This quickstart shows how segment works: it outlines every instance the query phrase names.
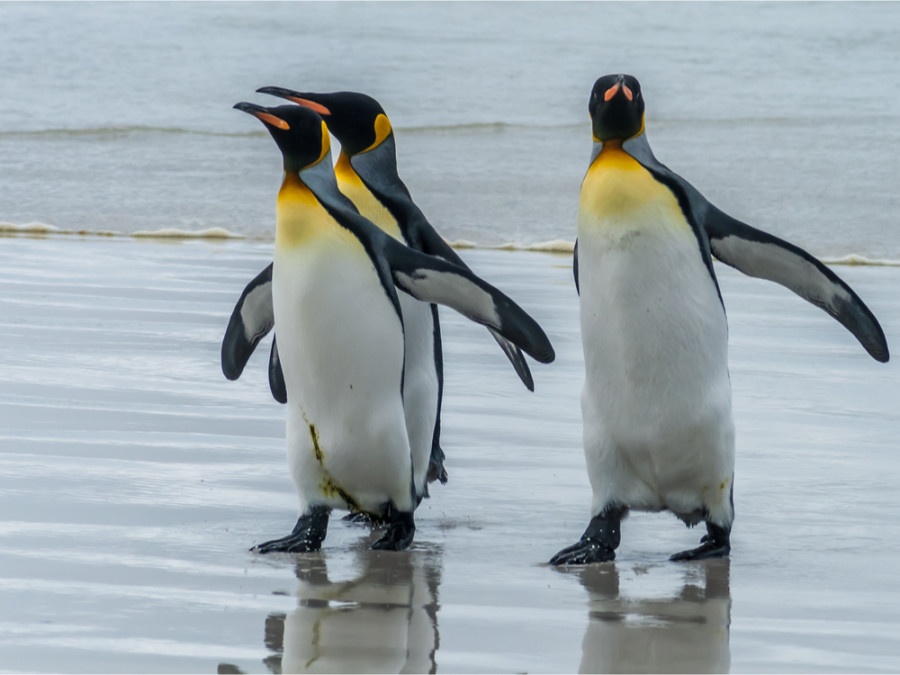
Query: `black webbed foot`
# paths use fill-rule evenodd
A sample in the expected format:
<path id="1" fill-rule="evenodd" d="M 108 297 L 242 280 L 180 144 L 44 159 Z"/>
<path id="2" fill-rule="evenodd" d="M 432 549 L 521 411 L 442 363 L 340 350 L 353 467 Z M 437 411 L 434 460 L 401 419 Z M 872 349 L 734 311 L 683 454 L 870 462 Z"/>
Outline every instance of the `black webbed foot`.
<path id="1" fill-rule="evenodd" d="M 583 538 L 574 544 L 563 549 L 551 558 L 549 564 L 554 566 L 567 565 L 581 565 L 600 562 L 607 562 L 615 559 L 615 550 L 594 540 Z"/>
<path id="2" fill-rule="evenodd" d="M 699 547 L 679 552 L 670 557 L 670 561 L 688 561 L 727 557 L 730 553 L 730 528 L 724 528 L 711 523 L 707 523 L 707 535 L 703 536 Z"/>
<path id="3" fill-rule="evenodd" d="M 382 550 L 399 551 L 407 549 L 413 541 L 415 530 L 413 512 L 399 512 L 390 507 L 387 512 L 388 526 L 382 537 L 371 546 L 371 550 Z"/>
<path id="4" fill-rule="evenodd" d="M 347 514 L 341 519 L 346 522 L 373 527 L 383 526 L 387 523 L 384 517 L 375 515 L 374 514 L 362 511 L 356 511 Z"/>
<path id="5" fill-rule="evenodd" d="M 579 541 L 561 550 L 549 560 L 549 565 L 581 565 L 599 562 L 607 562 L 615 559 L 615 550 L 619 545 L 621 537 L 620 521 L 626 512 L 624 507 L 611 505 L 604 508 L 602 512 L 593 518 Z"/>
<path id="6" fill-rule="evenodd" d="M 328 520 L 331 509 L 325 506 L 316 506 L 309 509 L 299 518 L 291 534 L 286 537 L 265 542 L 250 548 L 252 552 L 263 554 L 273 552 L 282 552 L 295 553 L 319 551 L 327 533 Z"/>

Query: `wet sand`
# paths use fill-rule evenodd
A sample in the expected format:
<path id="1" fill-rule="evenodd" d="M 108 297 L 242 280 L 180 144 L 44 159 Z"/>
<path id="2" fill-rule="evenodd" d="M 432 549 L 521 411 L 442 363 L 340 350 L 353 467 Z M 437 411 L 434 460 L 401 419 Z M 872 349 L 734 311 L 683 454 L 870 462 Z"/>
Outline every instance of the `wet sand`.
<path id="1" fill-rule="evenodd" d="M 576 540 L 587 523 L 590 495 L 582 451 L 579 395 L 584 372 L 570 257 L 539 253 L 463 250 L 473 269 L 514 297 L 544 325 L 558 352 L 556 364 L 533 367 L 537 390 L 529 395 L 484 330 L 443 311 L 446 372 L 443 435 L 450 481 L 419 509 L 413 550 L 398 554 L 369 552 L 370 531 L 333 519 L 322 554 L 257 556 L 247 551 L 252 544 L 288 533 L 296 519 L 296 497 L 283 454 L 283 409 L 270 398 L 265 377 L 267 342 L 261 346 L 238 383 L 227 382 L 218 368 L 219 341 L 234 302 L 246 282 L 267 263 L 271 244 L 248 242 L 164 242 L 68 237 L 0 239 L 0 672 L 643 672 L 887 672 L 900 670 L 900 460 L 896 445 L 900 383 L 896 363 L 877 365 L 836 322 L 782 288 L 717 267 L 729 317 L 738 454 L 735 495 L 737 513 L 731 561 L 669 564 L 667 555 L 696 544 L 701 534 L 665 514 L 636 514 L 627 519 L 616 563 L 560 571 L 542 564 L 558 549 Z M 895 350 L 900 350 L 900 268 L 839 266 L 838 271 L 878 315 Z"/>

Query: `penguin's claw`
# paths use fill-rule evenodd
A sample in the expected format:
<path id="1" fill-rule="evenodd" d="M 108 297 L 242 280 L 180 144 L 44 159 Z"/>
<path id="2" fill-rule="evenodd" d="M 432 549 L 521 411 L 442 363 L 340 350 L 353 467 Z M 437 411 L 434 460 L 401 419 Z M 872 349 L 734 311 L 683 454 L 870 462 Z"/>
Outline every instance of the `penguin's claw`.
<path id="1" fill-rule="evenodd" d="M 590 538 L 583 538 L 576 543 L 563 549 L 551 558 L 549 564 L 554 566 L 571 565 L 581 565 L 611 561 L 615 559 L 615 551 L 608 546 Z"/>
<path id="2" fill-rule="evenodd" d="M 730 553 L 730 525 L 725 527 L 707 522 L 707 534 L 701 538 L 701 545 L 697 548 L 683 551 L 670 556 L 670 561 L 688 561 L 727 557 Z"/>
<path id="3" fill-rule="evenodd" d="M 263 554 L 274 552 L 301 553 L 319 551 L 326 536 L 330 511 L 328 507 L 319 505 L 310 507 L 305 513 L 300 516 L 291 534 L 282 538 L 265 542 L 250 548 L 251 552 Z"/>
<path id="4" fill-rule="evenodd" d="M 670 557 L 669 561 L 687 561 L 729 557 L 730 551 L 730 544 L 720 545 L 705 543 L 698 548 L 683 551 L 675 554 Z"/>
<path id="5" fill-rule="evenodd" d="M 399 551 L 407 549 L 413 541 L 415 530 L 415 526 L 412 513 L 401 513 L 396 513 L 396 515 L 391 521 L 382 537 L 371 546 L 371 550 L 380 550 Z"/>
<path id="6" fill-rule="evenodd" d="M 376 516 L 370 513 L 360 511 L 349 513 L 342 518 L 342 520 L 349 523 L 374 527 L 386 525 L 386 520 L 382 517 Z"/>
<path id="7" fill-rule="evenodd" d="M 297 535 L 292 534 L 286 537 L 265 542 L 252 547 L 250 551 L 255 553 L 264 554 L 274 552 L 299 553 L 310 552 L 318 552 L 321 548 L 322 540 L 317 537 L 310 537 L 309 533 L 305 532 Z"/>

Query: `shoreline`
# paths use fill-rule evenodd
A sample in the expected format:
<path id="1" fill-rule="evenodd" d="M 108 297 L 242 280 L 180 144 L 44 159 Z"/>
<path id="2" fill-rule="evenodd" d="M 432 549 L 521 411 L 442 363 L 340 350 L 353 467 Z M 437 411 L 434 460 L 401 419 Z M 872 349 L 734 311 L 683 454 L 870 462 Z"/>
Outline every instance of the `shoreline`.
<path id="1" fill-rule="evenodd" d="M 0 239 L 28 238 L 37 240 L 58 238 L 107 239 L 130 239 L 164 243 L 195 241 L 207 241 L 211 243 L 233 242 L 247 242 L 253 244 L 274 244 L 274 239 L 269 237 L 242 235 L 217 227 L 198 230 L 187 230 L 176 228 L 162 228 L 158 230 L 139 230 L 131 233 L 114 231 L 65 230 L 52 225 L 36 222 L 19 225 L 0 222 Z M 489 245 L 466 240 L 446 241 L 453 249 L 461 251 L 473 250 L 484 251 L 532 252 L 556 255 L 571 255 L 574 251 L 575 242 L 557 239 L 525 244 L 512 242 Z M 847 253 L 839 255 L 818 257 L 820 261 L 829 266 L 843 266 L 900 267 L 900 260 L 873 258 L 854 253 Z"/>

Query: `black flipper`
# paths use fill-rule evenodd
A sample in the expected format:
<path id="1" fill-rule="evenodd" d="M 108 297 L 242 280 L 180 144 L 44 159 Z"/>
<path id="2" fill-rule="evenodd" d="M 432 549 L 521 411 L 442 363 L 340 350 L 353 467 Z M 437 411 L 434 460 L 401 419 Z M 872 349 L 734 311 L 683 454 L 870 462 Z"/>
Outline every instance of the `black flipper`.
<path id="1" fill-rule="evenodd" d="M 440 426 L 440 419 L 438 419 L 435 428 L 435 439 L 432 444 L 432 448 L 426 478 L 427 483 L 438 481 L 442 484 L 448 483 L 448 474 L 444 464 L 445 454 L 439 443 L 438 437 Z"/>
<path id="2" fill-rule="evenodd" d="M 466 269 L 452 264 L 434 256 L 423 254 L 399 243 L 385 235 L 381 239 L 384 256 L 390 268 L 390 273 L 395 286 L 421 301 L 446 305 L 472 320 L 495 330 L 503 337 L 512 342 L 539 362 L 549 363 L 554 360 L 555 354 L 549 339 L 535 320 L 504 294 Z"/>
<path id="3" fill-rule="evenodd" d="M 767 279 L 783 285 L 801 297 L 825 311 L 850 331 L 873 358 L 881 362 L 889 361 L 889 350 L 884 333 L 875 316 L 851 288 L 825 265 L 801 248 L 735 219 L 710 204 L 704 220 L 704 227 L 708 235 L 712 252 L 719 260 L 750 276 Z"/>
<path id="4" fill-rule="evenodd" d="M 287 403 L 287 395 L 283 372 L 281 366 L 277 348 L 277 337 L 273 336 L 273 341 L 271 349 L 268 370 L 268 378 L 271 392 L 276 401 L 283 404 Z"/>
<path id="5" fill-rule="evenodd" d="M 440 444 L 441 432 L 441 416 L 443 400 L 443 387 L 444 383 L 442 337 L 437 306 L 432 304 L 431 307 L 433 319 L 434 341 L 434 356 L 435 368 L 438 380 L 437 395 L 437 411 L 432 438 L 432 443 L 428 469 L 426 475 L 425 492 L 427 496 L 428 484 L 437 480 L 442 484 L 446 484 L 448 480 L 448 474 L 444 464 L 445 454 Z"/>
<path id="6" fill-rule="evenodd" d="M 418 211 L 419 218 L 413 220 L 417 226 L 417 231 L 421 233 L 420 240 L 416 242 L 418 249 L 428 254 L 436 256 L 465 269 L 469 270 L 468 266 L 457 253 L 453 250 L 427 221 L 422 214 Z M 511 363 L 520 379 L 529 391 L 534 391 L 534 381 L 528 365 L 520 349 L 514 344 L 504 338 L 489 327 L 489 331 Z"/>
<path id="7" fill-rule="evenodd" d="M 575 283 L 576 288 L 576 292 L 580 295 L 580 290 L 578 272 L 579 274 L 578 255 L 578 242 L 576 237 L 573 254 L 573 272 Z"/>
<path id="8" fill-rule="evenodd" d="M 222 342 L 221 353 L 221 362 L 224 375 L 230 380 L 235 380 L 240 376 L 246 364 L 259 342 L 274 327 L 274 314 L 271 295 L 272 273 L 273 264 L 270 264 L 247 285 L 234 308 Z"/>
<path id="9" fill-rule="evenodd" d="M 660 180 L 682 194 L 685 200 L 679 198 L 680 204 L 691 212 L 691 221 L 696 221 L 702 231 L 701 249 L 707 242 L 710 253 L 724 263 L 750 276 L 767 279 L 779 283 L 828 313 L 852 333 L 872 357 L 881 362 L 889 361 L 889 350 L 883 331 L 874 315 L 850 287 L 822 263 L 801 248 L 748 225 L 728 215 L 713 205 L 691 184 L 659 162 L 653 154 L 643 133 L 623 144 L 623 148 Z"/>
<path id="10" fill-rule="evenodd" d="M 488 330 L 510 362 L 519 378 L 529 391 L 534 391 L 534 381 L 528 365 L 521 350 L 515 344 L 499 335 L 494 329 L 488 328 Z"/>

